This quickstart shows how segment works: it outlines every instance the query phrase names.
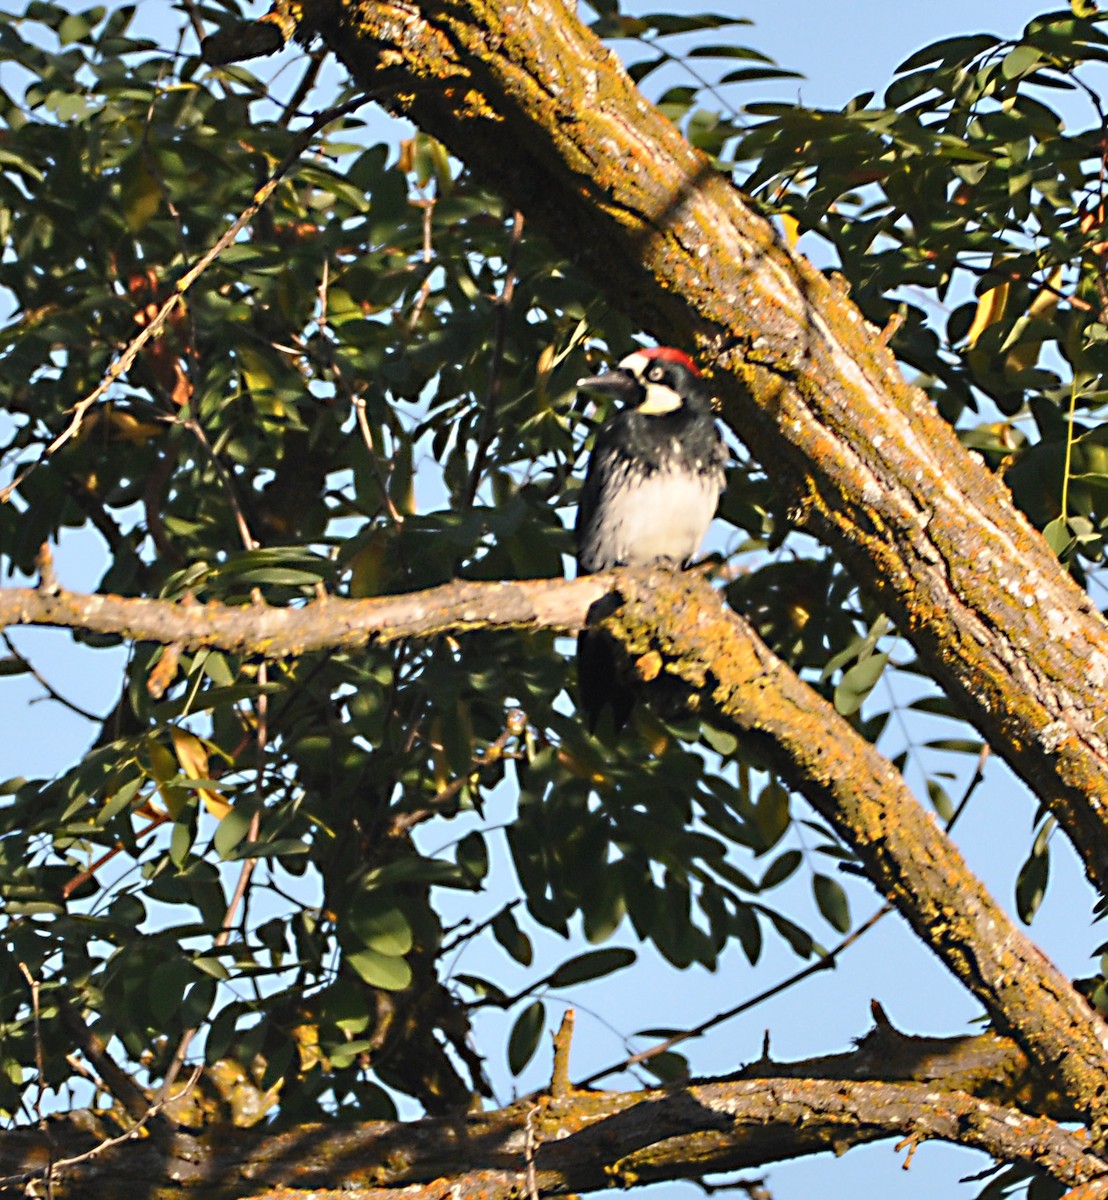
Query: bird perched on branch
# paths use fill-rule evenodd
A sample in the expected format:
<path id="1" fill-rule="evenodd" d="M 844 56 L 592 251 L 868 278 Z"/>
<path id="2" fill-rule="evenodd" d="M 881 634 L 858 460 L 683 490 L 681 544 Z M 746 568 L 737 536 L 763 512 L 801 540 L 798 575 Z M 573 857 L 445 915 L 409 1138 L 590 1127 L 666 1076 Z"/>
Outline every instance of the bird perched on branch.
<path id="1" fill-rule="evenodd" d="M 659 347 L 633 351 L 608 373 L 578 380 L 578 389 L 614 396 L 623 405 L 597 433 L 580 499 L 575 530 L 579 574 L 589 574 L 621 566 L 685 566 L 697 550 L 714 515 L 723 486 L 728 455 L 715 421 L 712 400 L 693 361 L 681 350 Z M 584 630 L 578 640 L 579 697 L 590 731 L 595 731 L 604 708 L 610 706 L 616 732 L 626 723 L 634 703 L 634 689 L 621 677 L 620 660 L 612 640 L 599 630 Z M 601 600 L 589 620 L 603 619 L 607 612 Z"/>

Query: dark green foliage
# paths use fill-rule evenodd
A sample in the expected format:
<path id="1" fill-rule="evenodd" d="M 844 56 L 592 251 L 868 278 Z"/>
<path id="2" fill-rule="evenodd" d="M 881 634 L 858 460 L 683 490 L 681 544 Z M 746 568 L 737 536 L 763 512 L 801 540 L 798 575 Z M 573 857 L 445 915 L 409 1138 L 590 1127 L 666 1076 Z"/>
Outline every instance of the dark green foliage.
<path id="1" fill-rule="evenodd" d="M 0 803 L 0 888 L 8 921 L 0 971 L 0 1110 L 18 1112 L 36 1061 L 25 969 L 40 983 L 47 1086 L 70 1080 L 68 1011 L 160 1081 L 187 1030 L 199 1027 L 201 1054 L 245 1063 L 291 1117 L 340 1104 L 369 1117 L 389 1114 L 389 1088 L 445 1109 L 484 1085 L 467 1029 L 473 1009 L 503 1009 L 507 1064 L 518 1074 L 536 1055 L 552 1004 L 631 964 L 636 952 L 611 946 L 536 962 L 535 933 L 637 936 L 675 968 L 759 960 L 767 933 L 808 957 L 818 948 L 804 921 L 845 932 L 851 909 L 836 869 L 851 854 L 819 825 L 814 849 L 798 833 L 789 794 L 750 747 L 700 713 L 671 726 L 649 716 L 613 750 L 586 736 L 573 713 L 566 647 L 546 633 L 480 633 L 260 665 L 214 651 L 179 657 L 142 645 L 130 653 L 116 704 L 80 761 L 53 780 L 11 780 Z M 422 134 L 393 147 L 374 143 L 361 116 L 337 117 L 279 186 L 272 202 L 190 291 L 184 306 L 55 454 L 42 452 L 183 276 L 248 204 L 303 125 L 243 66 L 216 72 L 133 33 L 130 7 L 74 14 L 36 3 L 23 15 L 0 14 L 0 217 L 5 465 L 43 460 L 0 510 L 4 571 L 30 575 L 41 543 L 79 535 L 103 551 L 105 591 L 235 603 L 304 604 L 320 591 L 360 597 L 414 590 L 452 579 L 534 578 L 562 574 L 583 447 L 597 416 L 575 397 L 574 380 L 625 352 L 636 333 L 594 288 Z M 893 345 L 949 417 L 1009 480 L 1026 508 L 1082 570 L 1099 561 L 1107 464 L 1096 416 L 1105 393 L 1101 149 L 1092 131 L 1068 133 L 1038 90 L 1108 55 L 1098 24 L 1044 20 L 1017 45 L 959 38 L 910 59 L 878 109 L 864 98 L 838 113 L 751 104 L 756 124 L 693 103 L 715 95 L 692 85 L 669 86 L 661 102 L 719 162 L 741 163 L 746 187 L 828 244 L 870 320 L 905 316 Z M 777 651 L 874 740 L 913 665 L 887 624 L 836 563 L 791 531 L 764 478 L 746 463 L 733 471 L 720 526 L 727 557 L 744 554 L 728 595 Z M 636 77 L 688 60 L 720 63 L 722 88 L 783 74 L 759 52 L 727 42 L 734 20 L 713 15 L 630 17 L 603 4 L 597 28 L 650 46 Z M 453 974 L 449 951 L 480 936 L 505 973 Z M 1030 920 L 1047 880 L 1043 837 L 1020 882 L 1020 913 Z M 965 278 L 982 294 L 1004 283 L 1007 305 L 967 346 L 977 308 Z M 1068 512 L 1058 510 L 1071 384 L 1082 425 L 1071 458 Z M 923 289 L 957 302 L 945 324 L 916 300 Z M 466 922 L 443 929 L 449 895 L 467 898 Z M 649 1064 L 665 1080 L 688 1071 L 673 1052 Z M 242 904 L 228 905 L 246 863 L 255 863 Z M 977 752 L 948 737 L 928 754 Z M 503 739 L 513 708 L 527 714 L 520 732 Z M 97 671 L 99 640 L 79 649 Z M 314 108 L 350 99 L 317 91 Z M 0 674 L 29 669 L 11 653 Z"/>

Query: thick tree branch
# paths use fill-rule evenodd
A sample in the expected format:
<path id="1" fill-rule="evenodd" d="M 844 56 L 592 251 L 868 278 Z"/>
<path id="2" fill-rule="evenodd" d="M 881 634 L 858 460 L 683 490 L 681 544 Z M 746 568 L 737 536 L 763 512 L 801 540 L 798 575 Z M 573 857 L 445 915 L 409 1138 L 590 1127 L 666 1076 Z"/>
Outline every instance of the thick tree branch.
<path id="1" fill-rule="evenodd" d="M 357 600 L 326 597 L 297 608 L 226 605 L 77 593 L 52 584 L 26 589 L 0 589 L 0 629 L 16 625 L 54 626 L 194 649 L 205 647 L 270 659 L 293 657 L 322 649 L 353 650 L 373 640 L 384 641 L 482 629 L 522 627 L 574 631 L 581 627 L 589 607 L 611 587 L 613 574 L 588 576 L 574 581 L 550 580 L 486 583 L 456 582 L 422 592 Z"/>
<path id="2" fill-rule="evenodd" d="M 523 1191 L 528 1119 L 533 1129 L 535 1183 L 541 1194 L 562 1194 L 744 1169 L 833 1148 L 839 1151 L 890 1136 L 944 1140 L 982 1149 L 1001 1161 L 1034 1163 L 1069 1186 L 1079 1186 L 1103 1174 L 1108 1164 L 1090 1152 L 1087 1141 L 1050 1120 L 959 1090 L 986 1062 L 1003 1079 L 1006 1063 L 1014 1080 L 1024 1068 L 1014 1045 L 987 1035 L 982 1038 L 884 1040 L 882 1069 L 906 1076 L 903 1081 L 865 1079 L 875 1047 L 806 1064 L 756 1064 L 753 1078 L 711 1081 L 674 1090 L 621 1093 L 565 1091 L 526 1098 L 504 1109 L 456 1119 L 300 1126 L 276 1133 L 264 1127 L 207 1134 L 183 1131 L 111 1147 L 61 1173 L 52 1181 L 55 1199 L 128 1200 L 151 1180 L 173 1179 L 175 1194 L 211 1197 L 289 1195 L 331 1187 L 344 1196 L 444 1195 L 515 1200 Z M 0 1187 L 17 1189 L 38 1175 L 48 1149 L 57 1158 L 77 1157 L 114 1135 L 103 1114 L 79 1113 L 53 1121 L 49 1132 L 27 1128 L 0 1134 Z M 809 1064 L 821 1077 L 798 1076 Z"/>
<path id="3" fill-rule="evenodd" d="M 592 273 L 602 294 L 666 341 L 696 343 L 715 374 L 728 420 L 804 514 L 808 525 L 872 588 L 928 666 L 982 733 L 1053 810 L 1077 847 L 1092 880 L 1108 890 L 1108 732 L 1102 699 L 1108 683 L 1108 633 L 1098 613 L 1014 506 L 1005 487 L 963 448 L 923 395 L 904 383 L 891 354 L 853 306 L 810 264 L 793 256 L 722 175 L 643 99 L 617 61 L 561 0 L 538 0 L 523 7 L 505 0 L 464 0 L 415 6 L 379 0 L 312 0 L 304 5 L 304 29 L 318 32 L 366 87 L 392 86 L 395 105 L 434 135 Z"/>

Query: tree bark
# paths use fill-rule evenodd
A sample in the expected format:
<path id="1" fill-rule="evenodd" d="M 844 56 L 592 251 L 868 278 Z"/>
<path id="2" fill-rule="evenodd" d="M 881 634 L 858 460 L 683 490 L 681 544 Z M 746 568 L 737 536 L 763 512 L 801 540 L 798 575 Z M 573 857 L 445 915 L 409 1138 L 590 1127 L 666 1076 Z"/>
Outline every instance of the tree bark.
<path id="1" fill-rule="evenodd" d="M 794 256 L 724 177 L 644 100 L 616 59 L 561 0 L 441 0 L 420 5 L 374 0 L 304 0 L 302 33 L 317 33 L 374 95 L 391 90 L 392 104 L 430 132 L 591 273 L 601 294 L 665 342 L 694 345 L 713 376 L 728 422 L 751 447 L 809 529 L 835 551 L 911 640 L 925 665 L 990 743 L 1052 808 L 1098 887 L 1108 888 L 1108 722 L 1102 699 L 1108 680 L 1108 631 L 1098 612 L 976 456 L 965 450 L 922 393 L 906 385 L 889 350 L 846 298 L 803 258 Z"/>
<path id="2" fill-rule="evenodd" d="M 979 1148 L 1001 1161 L 1036 1164 L 1073 1188 L 1090 1181 L 1107 1169 L 1081 1136 L 1065 1129 L 1051 1117 L 1032 1116 L 1013 1106 L 1041 1093 L 1016 1045 L 993 1035 L 951 1039 L 912 1039 L 880 1025 L 851 1053 L 791 1064 L 756 1063 L 742 1077 L 641 1092 L 603 1093 L 557 1087 L 499 1110 L 452 1119 L 301 1126 L 277 1132 L 264 1128 L 165 1131 L 160 1127 L 65 1166 L 61 1160 L 87 1155 L 120 1131 L 106 1114 L 76 1113 L 49 1121 L 46 1130 L 27 1128 L 0 1133 L 0 1191 L 18 1193 L 54 1160 L 51 1182 L 55 1199 L 130 1200 L 170 1195 L 215 1198 L 335 1194 L 350 1197 L 452 1196 L 509 1200 L 527 1194 L 528 1157 L 541 1194 L 562 1194 L 744 1169 L 829 1149 L 839 1151 L 894 1135 L 916 1142 L 934 1138 Z M 989 1091 L 985 1096 L 961 1090 L 976 1081 Z M 869 1078 L 875 1066 L 885 1078 Z"/>

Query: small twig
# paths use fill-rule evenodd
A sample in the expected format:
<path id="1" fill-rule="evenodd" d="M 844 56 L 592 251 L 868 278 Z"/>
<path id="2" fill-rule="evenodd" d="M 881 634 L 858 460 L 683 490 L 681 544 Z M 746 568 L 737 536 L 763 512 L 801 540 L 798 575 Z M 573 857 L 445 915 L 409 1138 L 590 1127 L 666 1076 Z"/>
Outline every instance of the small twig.
<path id="1" fill-rule="evenodd" d="M 14 645 L 8 634 L 4 632 L 2 636 L 4 644 L 8 651 L 24 668 L 46 692 L 51 699 L 84 719 L 96 724 L 101 724 L 104 718 L 87 710 L 60 694 L 34 666 L 32 662 Z"/>
<path id="2" fill-rule="evenodd" d="M 422 261 L 428 268 L 433 260 L 433 214 L 437 198 L 433 196 L 420 201 L 422 208 L 422 232 L 423 236 Z M 432 286 L 431 273 L 428 269 L 420 287 L 417 297 L 407 321 L 408 333 L 414 332 L 430 294 Z"/>
<path id="3" fill-rule="evenodd" d="M 210 443 L 203 429 L 195 418 L 190 417 L 181 421 L 181 426 L 193 435 L 203 448 L 226 491 L 240 538 L 246 550 L 258 549 L 259 544 L 250 531 L 234 480 L 224 463 L 220 460 Z"/>
<path id="4" fill-rule="evenodd" d="M 63 1027 L 76 1046 L 99 1075 L 99 1085 L 115 1102 L 132 1121 L 139 1121 L 145 1118 L 150 1102 L 149 1097 L 128 1073 L 114 1060 L 103 1041 L 89 1026 L 83 1017 L 68 1000 L 63 992 L 57 998 L 60 1019 Z"/>
<path id="5" fill-rule="evenodd" d="M 85 883 L 94 877 L 101 868 L 119 854 L 127 852 L 129 848 L 119 840 L 113 847 L 106 851 L 88 867 L 81 871 L 67 882 L 62 889 L 62 898 L 66 900 Z M 153 816 L 144 830 L 134 836 L 136 849 L 139 841 L 147 837 L 170 819 L 167 811 Z"/>
<path id="6" fill-rule="evenodd" d="M 416 825 L 450 809 L 455 798 L 465 784 L 477 773 L 509 756 L 506 747 L 515 738 L 520 737 L 526 728 L 527 716 L 521 709 L 513 709 L 508 712 L 504 729 L 480 756 L 472 760 L 469 772 L 458 776 L 436 794 L 433 799 L 418 809 L 399 812 L 392 821 L 390 832 L 394 834 L 404 834 Z"/>
<path id="7" fill-rule="evenodd" d="M 183 0 L 183 7 L 189 19 L 190 24 L 197 38 L 198 43 L 202 44 L 204 42 L 206 35 L 202 20 L 195 0 Z"/>
<path id="8" fill-rule="evenodd" d="M 557 1099 L 565 1097 L 573 1091 L 569 1073 L 569 1057 L 575 1021 L 575 1013 L 573 1008 L 567 1008 L 558 1031 L 553 1036 L 553 1047 L 554 1053 L 550 1092 L 552 1098 Z"/>
<path id="9" fill-rule="evenodd" d="M 35 562 L 38 577 L 37 590 L 55 595 L 59 593 L 60 589 L 54 570 L 52 553 L 48 543 L 44 542 L 40 547 Z"/>
<path id="10" fill-rule="evenodd" d="M 536 1105 L 528 1111 L 525 1127 L 525 1183 L 529 1200 L 539 1200 L 539 1194 L 535 1164 L 535 1154 L 537 1146 L 537 1137 L 535 1127 L 535 1119 L 540 1110 L 541 1105 Z"/>
<path id="11" fill-rule="evenodd" d="M 40 981 L 34 978 L 26 964 L 21 961 L 17 966 L 27 982 L 31 992 L 37 1082 L 34 1110 L 40 1125 L 44 1125 L 45 1119 L 42 1109 L 42 1102 L 45 1092 L 45 1075 L 41 1028 L 40 992 L 41 988 Z"/>
<path id="12" fill-rule="evenodd" d="M 0 1178 L 0 1189 L 25 1185 L 42 1178 L 49 1187 L 59 1171 L 90 1161 L 112 1148 L 142 1135 L 146 1123 L 159 1114 L 164 1106 L 164 1101 L 159 1100 L 150 1106 L 139 1120 L 118 1136 L 105 1139 L 84 1153 L 51 1163 L 45 1167 L 18 1175 Z M 197 1066 L 177 1098 L 181 1097 L 194 1087 L 202 1072 L 202 1066 Z"/>
<path id="13" fill-rule="evenodd" d="M 514 212 L 511 237 L 507 253 L 504 285 L 496 301 L 497 314 L 488 388 L 479 422 L 478 439 L 473 461 L 463 500 L 465 508 L 473 506 L 480 483 L 489 449 L 495 436 L 497 411 L 502 388 L 502 368 L 507 335 L 508 318 L 513 300 L 516 281 L 516 263 L 524 226 L 524 214 L 518 210 Z"/>
<path id="14" fill-rule="evenodd" d="M 772 1200 L 772 1194 L 765 1185 L 765 1177 L 748 1180 L 726 1180 L 716 1183 L 710 1183 L 701 1179 L 696 1180 L 697 1184 L 706 1195 L 713 1195 L 721 1192 L 744 1191 L 751 1200 Z"/>
<path id="15" fill-rule="evenodd" d="M 905 322 L 905 315 L 898 310 L 894 310 L 890 315 L 884 327 L 877 336 L 879 343 L 887 346 L 903 326 Z"/>
<path id="16" fill-rule="evenodd" d="M 350 392 L 349 396 L 351 405 L 354 409 L 359 430 L 367 450 L 372 470 L 386 508 L 390 517 L 399 527 L 404 524 L 405 516 L 395 506 L 388 489 L 388 480 L 382 468 L 368 420 L 364 396 Z M 337 366 L 332 366 L 337 384 L 342 378 Z"/>
<path id="17" fill-rule="evenodd" d="M 898 1153 L 907 1147 L 907 1154 L 902 1165 L 902 1170 L 909 1170 L 911 1166 L 912 1161 L 919 1146 L 926 1139 L 918 1131 L 909 1135 L 897 1143 L 893 1150 Z"/>
<path id="18" fill-rule="evenodd" d="M 287 127 L 290 121 L 299 114 L 299 108 L 315 84 L 327 53 L 324 49 L 313 53 L 310 57 L 308 65 L 299 83 L 283 109 L 278 119 L 278 124 L 283 127 Z"/>
<path id="19" fill-rule="evenodd" d="M 73 407 L 71 420 L 65 428 L 46 448 L 37 460 L 17 475 L 15 479 L 0 491 L 0 503 L 6 502 L 33 471 L 78 433 L 88 411 L 133 364 L 142 348 L 160 331 L 192 285 L 235 240 L 267 202 L 284 177 L 296 164 L 316 134 L 328 124 L 365 103 L 367 96 L 363 96 L 317 115 L 295 139 L 291 149 L 255 194 L 253 200 L 228 227 L 220 238 L 177 282 L 173 292 L 162 304 L 153 318 L 128 345 L 107 371 L 99 384 Z"/>
<path id="20" fill-rule="evenodd" d="M 495 923 L 504 914 L 510 912 L 522 902 L 517 899 L 507 903 L 491 916 L 473 926 L 469 918 L 464 918 L 445 932 L 453 933 L 457 930 L 457 935 L 440 947 L 438 957 L 443 958 L 457 948 L 474 939 Z"/>

